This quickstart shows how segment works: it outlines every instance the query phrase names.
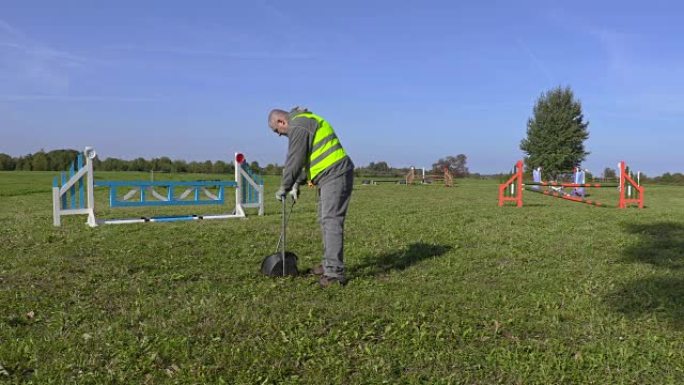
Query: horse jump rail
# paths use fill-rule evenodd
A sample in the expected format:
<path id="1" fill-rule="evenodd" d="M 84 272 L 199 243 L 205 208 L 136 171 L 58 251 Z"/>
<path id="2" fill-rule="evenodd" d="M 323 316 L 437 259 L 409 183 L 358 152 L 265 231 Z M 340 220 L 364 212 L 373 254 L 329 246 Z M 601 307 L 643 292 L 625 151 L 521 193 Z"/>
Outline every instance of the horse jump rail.
<path id="1" fill-rule="evenodd" d="M 601 207 L 605 207 L 605 205 L 600 202 L 586 199 L 556 192 L 544 191 L 540 191 L 528 188 L 524 190 L 528 191 L 558 198 L 575 202 L 582 203 L 594 206 Z"/>
<path id="2" fill-rule="evenodd" d="M 619 187 L 619 184 L 611 184 L 589 183 L 585 184 L 575 183 L 550 182 L 549 182 L 527 182 L 522 184 L 525 186 L 542 186 L 565 187 L 575 187 L 596 188 L 600 188 Z"/>
<path id="3" fill-rule="evenodd" d="M 95 187 L 105 187 L 109 188 L 110 207 L 170 206 L 205 205 L 219 205 L 225 203 L 225 188 L 234 188 L 239 186 L 236 181 L 155 181 L 104 181 L 95 183 Z M 122 197 L 118 196 L 119 188 L 127 188 L 131 189 Z M 166 188 L 166 193 L 160 193 L 154 188 Z M 216 188 L 217 194 L 212 193 L 208 188 Z M 137 200 L 130 200 L 136 196 L 140 195 Z M 175 194 L 178 190 L 183 192 L 179 195 Z"/>
<path id="4" fill-rule="evenodd" d="M 94 182 L 93 161 L 97 153 L 91 147 L 87 147 L 71 166 L 68 174 L 62 173 L 60 178 L 55 178 L 53 185 L 53 225 L 61 226 L 61 217 L 69 215 L 88 215 L 87 225 L 94 227 L 103 224 L 118 224 L 152 222 L 163 222 L 214 219 L 245 218 L 245 208 L 257 208 L 259 216 L 264 214 L 264 180 L 249 169 L 244 155 L 236 153 L 234 158 L 235 172 L 235 181 L 102 181 Z M 94 192 L 95 187 L 108 188 L 110 207 L 144 207 L 167 206 L 221 205 L 226 203 L 226 188 L 235 188 L 235 208 L 231 214 L 198 215 L 180 215 L 115 219 L 96 219 Z M 129 189 L 120 197 L 119 189 Z M 166 189 L 162 193 L 158 189 Z"/>
<path id="5" fill-rule="evenodd" d="M 644 187 L 639 184 L 638 179 L 634 180 L 628 169 L 627 164 L 623 161 L 619 162 L 618 166 L 619 170 L 619 184 L 579 183 L 545 182 L 541 181 L 541 174 L 540 169 L 533 170 L 534 182 L 523 182 L 523 161 L 519 160 L 516 164 L 512 173 L 509 178 L 498 186 L 498 205 L 503 207 L 506 202 L 514 202 L 518 208 L 523 206 L 523 191 L 530 191 L 567 200 L 584 203 L 597 206 L 604 206 L 602 203 L 561 192 L 547 190 L 543 191 L 528 186 L 557 187 L 592 188 L 617 187 L 619 191 L 619 197 L 618 208 L 624 209 L 631 205 L 637 205 L 638 208 L 644 208 Z M 575 182 L 583 182 L 584 171 L 581 171 L 582 180 L 578 181 L 576 176 Z"/>

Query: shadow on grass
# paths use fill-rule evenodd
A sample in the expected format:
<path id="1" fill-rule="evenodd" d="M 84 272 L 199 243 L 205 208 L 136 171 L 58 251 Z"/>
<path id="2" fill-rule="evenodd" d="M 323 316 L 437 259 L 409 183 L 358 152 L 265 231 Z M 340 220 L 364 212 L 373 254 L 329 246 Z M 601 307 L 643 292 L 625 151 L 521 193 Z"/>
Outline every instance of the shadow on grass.
<path id="1" fill-rule="evenodd" d="M 657 222 L 648 224 L 630 224 L 624 227 L 627 233 L 636 235 L 638 238 L 638 242 L 628 247 L 625 251 L 625 256 L 628 261 L 633 262 L 648 263 L 657 267 L 665 268 L 675 270 L 684 268 L 684 224 L 673 222 Z"/>
<path id="2" fill-rule="evenodd" d="M 630 224 L 625 227 L 625 231 L 636 236 L 638 240 L 623 251 L 627 262 L 651 264 L 659 269 L 660 275 L 636 279 L 627 283 L 606 298 L 607 304 L 619 312 L 631 317 L 651 316 L 669 321 L 677 328 L 684 328 L 684 277 L 680 277 L 684 262 L 684 224 L 673 222 L 656 222 L 645 224 Z"/>
<path id="3" fill-rule="evenodd" d="M 375 276 L 384 274 L 390 271 L 402 271 L 421 261 L 429 259 L 443 255 L 451 249 L 450 246 L 431 244 L 420 242 L 411 244 L 406 248 L 389 253 L 364 258 L 360 264 L 351 266 L 347 269 L 350 276 L 354 277 Z"/>
<path id="4" fill-rule="evenodd" d="M 684 278 L 672 277 L 652 277 L 634 280 L 607 297 L 607 303 L 617 311 L 633 318 L 645 316 L 650 316 L 670 322 L 676 328 L 684 328 Z"/>

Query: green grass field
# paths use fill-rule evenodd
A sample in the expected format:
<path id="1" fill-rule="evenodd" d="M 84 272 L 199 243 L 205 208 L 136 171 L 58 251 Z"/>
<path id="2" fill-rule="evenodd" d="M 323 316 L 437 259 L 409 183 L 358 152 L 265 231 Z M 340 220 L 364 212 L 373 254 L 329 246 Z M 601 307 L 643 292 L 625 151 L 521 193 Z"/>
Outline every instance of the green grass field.
<path id="1" fill-rule="evenodd" d="M 525 194 L 525 208 L 497 207 L 496 181 L 457 180 L 457 187 L 384 185 L 355 187 L 346 228 L 346 260 L 350 282 L 345 288 L 320 289 L 311 277 L 272 279 L 257 274 L 262 257 L 273 252 L 280 226 L 279 205 L 272 197 L 278 180 L 267 179 L 266 216 L 238 220 L 87 227 L 83 216 L 66 218 L 61 229 L 52 227 L 50 186 L 54 173 L 0 173 L 0 383 L 147 384 L 167 383 L 190 384 L 393 384 L 404 383 L 441 384 L 682 384 L 684 375 L 684 187 L 646 186 L 646 210 L 597 208 L 535 194 Z M 321 243 L 315 215 L 315 193 L 305 190 L 288 226 L 289 250 L 298 253 L 302 270 L 320 261 Z M 139 211 L 107 209 L 104 193 L 98 193 L 99 212 L 106 217 L 134 215 Z M 614 189 L 597 192 L 594 198 L 616 206 L 618 194 Z M 97 174 L 101 178 L 142 179 L 148 174 Z M 143 211 L 152 214 L 167 212 L 153 209 Z"/>

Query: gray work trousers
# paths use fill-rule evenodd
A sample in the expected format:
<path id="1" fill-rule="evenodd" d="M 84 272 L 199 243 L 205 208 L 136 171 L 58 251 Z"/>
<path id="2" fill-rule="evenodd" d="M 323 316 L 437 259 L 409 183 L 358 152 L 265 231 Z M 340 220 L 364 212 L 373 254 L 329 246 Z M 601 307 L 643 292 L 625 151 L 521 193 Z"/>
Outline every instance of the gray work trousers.
<path id="1" fill-rule="evenodd" d="M 322 263 L 324 270 L 324 275 L 337 278 L 344 278 L 345 273 L 344 264 L 344 223 L 352 192 L 354 175 L 352 169 L 344 174 L 338 176 L 332 179 L 327 180 L 319 186 L 319 191 L 320 195 L 318 207 L 319 221 L 321 225 L 324 250 L 324 254 Z"/>

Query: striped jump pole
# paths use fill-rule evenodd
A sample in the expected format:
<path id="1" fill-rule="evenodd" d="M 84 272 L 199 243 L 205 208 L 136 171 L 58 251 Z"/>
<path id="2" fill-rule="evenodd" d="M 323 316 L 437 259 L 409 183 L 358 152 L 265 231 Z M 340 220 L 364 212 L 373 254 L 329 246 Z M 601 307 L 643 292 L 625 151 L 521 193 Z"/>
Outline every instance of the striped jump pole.
<path id="1" fill-rule="evenodd" d="M 549 182 L 527 182 L 523 184 L 526 186 L 534 186 L 557 187 L 565 187 L 586 188 L 597 188 L 614 187 L 618 187 L 618 184 L 612 184 L 590 183 L 568 183 L 548 181 Z"/>
<path id="2" fill-rule="evenodd" d="M 526 188 L 525 190 L 553 197 L 571 201 L 581 203 L 599 207 L 605 207 L 605 205 L 600 202 L 583 198 L 565 193 L 558 192 L 546 190 L 545 191 L 535 190 L 531 188 Z"/>

